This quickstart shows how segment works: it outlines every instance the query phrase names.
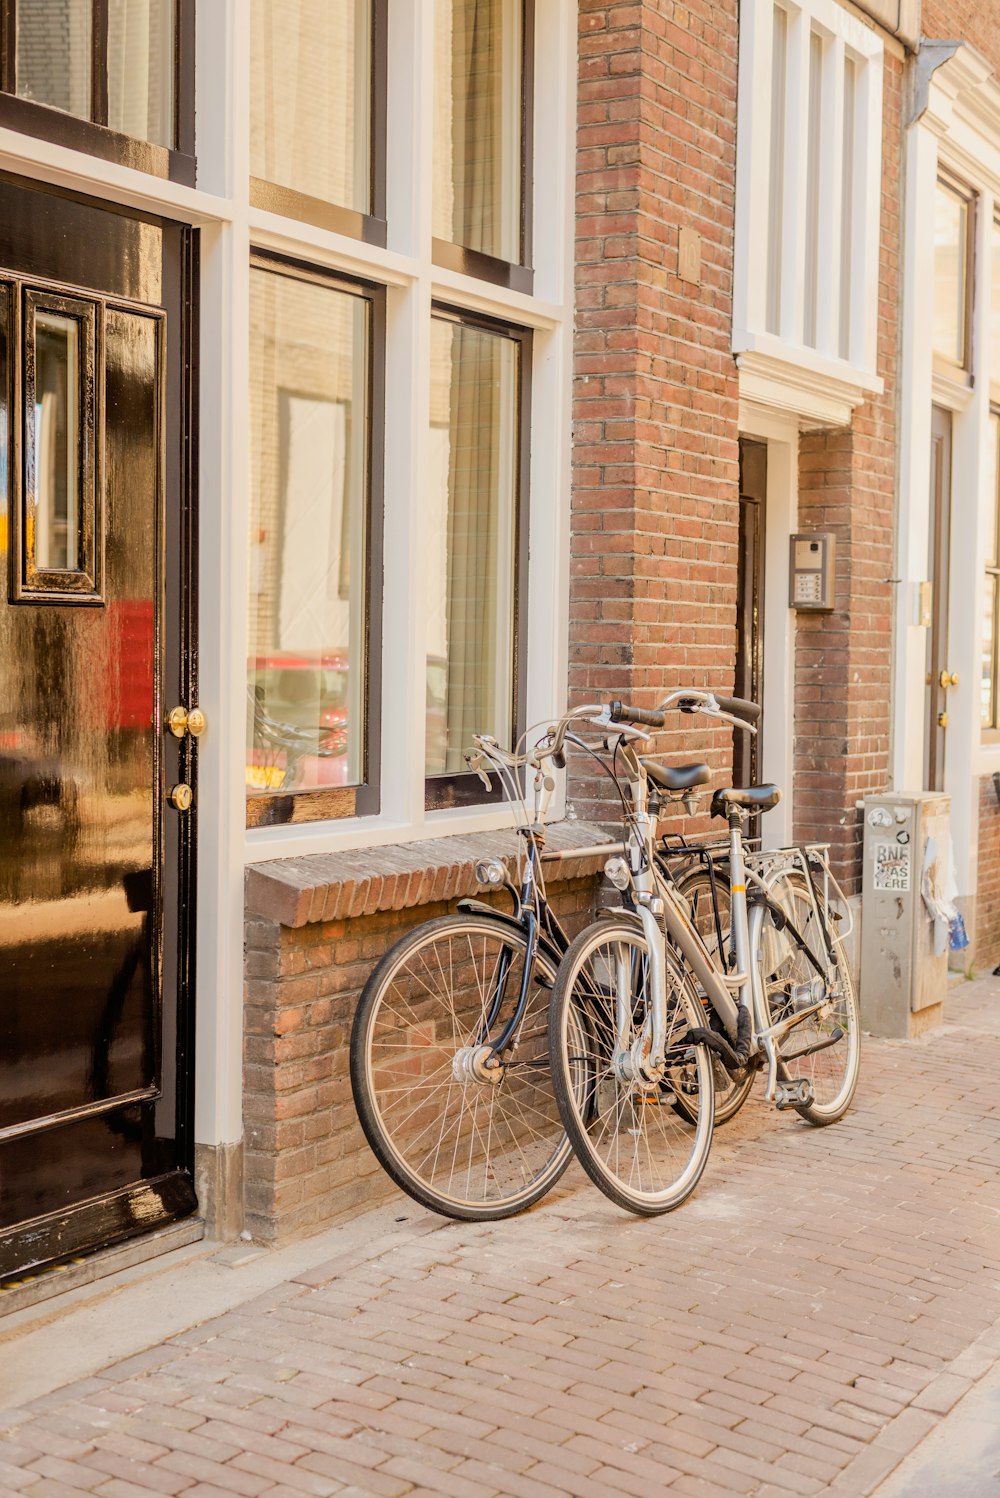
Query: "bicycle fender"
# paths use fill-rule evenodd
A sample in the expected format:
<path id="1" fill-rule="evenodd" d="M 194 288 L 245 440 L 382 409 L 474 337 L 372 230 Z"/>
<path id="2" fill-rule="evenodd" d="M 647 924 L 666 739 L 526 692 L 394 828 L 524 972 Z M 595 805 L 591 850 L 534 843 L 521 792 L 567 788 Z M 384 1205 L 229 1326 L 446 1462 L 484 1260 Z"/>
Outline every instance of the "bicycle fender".
<path id="1" fill-rule="evenodd" d="M 524 923 L 513 915 L 470 897 L 465 897 L 457 902 L 457 909 L 464 913 L 484 915 L 525 935 Z M 557 967 L 561 959 L 561 955 L 544 933 L 538 931 L 538 946 Z"/>

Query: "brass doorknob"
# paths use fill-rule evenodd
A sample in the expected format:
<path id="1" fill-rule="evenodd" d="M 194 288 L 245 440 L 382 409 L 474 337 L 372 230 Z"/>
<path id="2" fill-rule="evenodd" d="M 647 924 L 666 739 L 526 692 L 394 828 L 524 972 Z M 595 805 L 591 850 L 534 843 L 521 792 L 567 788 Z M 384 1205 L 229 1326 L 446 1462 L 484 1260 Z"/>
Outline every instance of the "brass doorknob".
<path id="1" fill-rule="evenodd" d="M 193 799 L 193 794 L 191 786 L 185 783 L 180 783 L 171 787 L 166 798 L 175 809 L 182 812 L 190 809 Z"/>
<path id="2" fill-rule="evenodd" d="M 166 726 L 173 736 L 180 739 L 188 735 L 198 738 L 207 726 L 207 719 L 203 711 L 196 707 L 189 710 L 180 705 L 170 711 L 166 719 Z"/>
<path id="3" fill-rule="evenodd" d="M 946 670 L 942 670 L 939 677 L 939 685 L 945 689 L 951 686 L 956 686 L 960 683 L 958 673 L 950 673 Z"/>

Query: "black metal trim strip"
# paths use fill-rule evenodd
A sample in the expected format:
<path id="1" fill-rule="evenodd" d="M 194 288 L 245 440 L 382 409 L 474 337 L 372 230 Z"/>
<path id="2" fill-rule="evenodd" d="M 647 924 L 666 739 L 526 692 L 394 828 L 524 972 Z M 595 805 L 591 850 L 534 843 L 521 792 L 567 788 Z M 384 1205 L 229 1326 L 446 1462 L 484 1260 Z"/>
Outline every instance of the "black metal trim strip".
<path id="1" fill-rule="evenodd" d="M 0 1143 L 49 1130 L 114 1111 L 118 1109 L 159 1098 L 161 1090 L 156 1086 L 148 1086 L 99 1101 L 85 1104 L 57 1113 L 36 1117 L 17 1124 L 0 1127 Z"/>

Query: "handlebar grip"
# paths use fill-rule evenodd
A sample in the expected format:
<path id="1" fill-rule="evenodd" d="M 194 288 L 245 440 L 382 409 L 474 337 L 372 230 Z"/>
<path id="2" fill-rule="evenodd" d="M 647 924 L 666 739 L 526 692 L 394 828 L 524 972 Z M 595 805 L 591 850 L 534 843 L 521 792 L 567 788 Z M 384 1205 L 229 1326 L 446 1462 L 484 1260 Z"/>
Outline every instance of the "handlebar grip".
<path id="1" fill-rule="evenodd" d="M 760 705 L 745 699 L 716 696 L 716 700 L 720 709 L 735 716 L 739 716 L 751 722 L 755 722 L 761 717 L 761 709 Z"/>
<path id="2" fill-rule="evenodd" d="M 551 755 L 551 763 L 556 769 L 561 770 L 565 769 L 567 761 L 565 749 L 564 747 Z"/>
<path id="3" fill-rule="evenodd" d="M 626 722 L 656 729 L 664 728 L 665 716 L 663 712 L 646 710 L 625 704 L 618 700 L 613 700 L 609 706 L 609 717 L 613 723 Z"/>

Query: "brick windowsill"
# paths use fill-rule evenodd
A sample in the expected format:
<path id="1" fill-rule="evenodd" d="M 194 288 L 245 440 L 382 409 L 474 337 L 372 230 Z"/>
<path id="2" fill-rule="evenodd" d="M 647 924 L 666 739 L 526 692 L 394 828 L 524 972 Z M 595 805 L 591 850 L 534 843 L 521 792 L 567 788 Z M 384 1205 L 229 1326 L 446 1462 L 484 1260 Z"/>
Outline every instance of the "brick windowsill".
<path id="1" fill-rule="evenodd" d="M 512 829 L 493 832 L 450 836 L 396 845 L 262 862 L 247 869 L 245 885 L 246 915 L 265 918 L 291 928 L 451 900 L 483 892 L 474 875 L 474 865 L 483 858 L 501 857 L 512 872 L 521 838 Z M 587 847 L 608 841 L 609 834 L 591 823 L 567 820 L 546 828 L 548 850 L 581 849 L 581 857 L 546 866 L 546 883 L 591 876 L 600 872 L 605 858 L 586 854 Z"/>

